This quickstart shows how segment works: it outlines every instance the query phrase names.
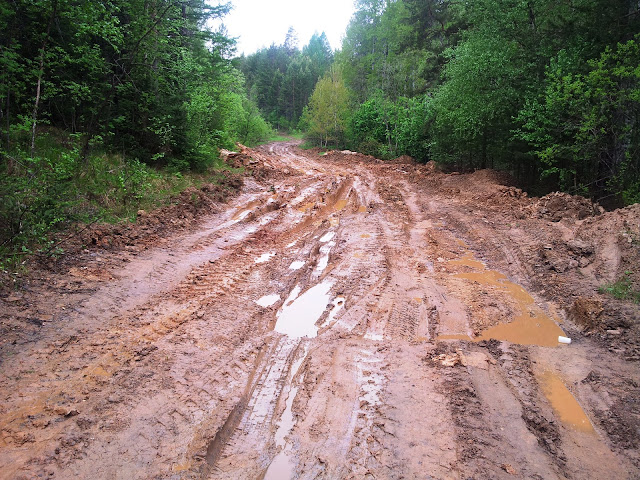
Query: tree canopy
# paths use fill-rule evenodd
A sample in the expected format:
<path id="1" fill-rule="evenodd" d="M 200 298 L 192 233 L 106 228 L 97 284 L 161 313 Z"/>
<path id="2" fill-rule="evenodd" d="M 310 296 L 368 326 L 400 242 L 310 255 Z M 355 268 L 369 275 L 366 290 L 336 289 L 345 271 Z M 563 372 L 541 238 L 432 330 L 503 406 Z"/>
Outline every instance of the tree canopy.
<path id="1" fill-rule="evenodd" d="M 343 76 L 350 106 L 342 145 L 385 158 L 408 154 L 422 161 L 433 160 L 459 168 L 498 168 L 510 171 L 529 187 L 541 192 L 559 188 L 618 204 L 640 201 L 640 123 L 638 53 L 640 14 L 637 3 L 630 0 L 579 0 L 574 2 L 497 0 L 459 2 L 436 0 L 358 0 L 341 49 L 334 59 Z"/>

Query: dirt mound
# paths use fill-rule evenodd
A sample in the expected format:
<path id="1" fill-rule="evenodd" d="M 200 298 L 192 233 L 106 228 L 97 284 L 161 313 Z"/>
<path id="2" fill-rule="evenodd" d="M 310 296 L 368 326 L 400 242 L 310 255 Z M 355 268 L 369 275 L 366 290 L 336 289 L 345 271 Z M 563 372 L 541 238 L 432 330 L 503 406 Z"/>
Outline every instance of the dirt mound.
<path id="1" fill-rule="evenodd" d="M 319 154 L 320 159 L 340 162 L 353 163 L 355 160 L 364 162 L 373 163 L 383 163 L 383 161 L 372 156 L 346 150 L 340 151 L 333 150 L 323 154 Z"/>
<path id="2" fill-rule="evenodd" d="M 487 184 L 499 185 L 508 187 L 515 186 L 517 182 L 513 176 L 508 173 L 489 169 L 482 169 L 474 172 L 469 175 L 474 181 Z"/>
<path id="3" fill-rule="evenodd" d="M 531 214 L 536 218 L 544 218 L 552 221 L 557 222 L 563 219 L 580 220 L 602 214 L 604 210 L 601 206 L 584 197 L 576 196 L 561 192 L 553 192 L 537 200 L 531 207 Z"/>
<path id="4" fill-rule="evenodd" d="M 569 309 L 569 318 L 577 324 L 583 327 L 587 331 L 602 330 L 602 321 L 601 316 L 604 310 L 601 300 L 591 298 L 579 297 Z"/>
<path id="5" fill-rule="evenodd" d="M 269 156 L 267 151 L 261 148 L 253 149 L 238 143 L 237 146 L 240 152 L 233 152 L 226 150 L 220 150 L 221 159 L 228 165 L 234 168 L 244 168 L 248 175 L 252 176 L 258 181 L 263 181 L 281 179 L 297 173 L 287 168 L 279 168 L 277 162 Z"/>
<path id="6" fill-rule="evenodd" d="M 230 174 L 222 178 L 220 184 L 206 184 L 199 189 L 192 187 L 182 192 L 168 205 L 151 212 L 139 211 L 137 217 L 136 224 L 122 223 L 114 225 L 106 224 L 100 224 L 94 225 L 80 233 L 73 243 L 76 248 L 92 248 L 117 249 L 129 246 L 138 249 L 143 249 L 156 242 L 161 236 L 173 231 L 193 224 L 203 214 L 218 211 L 218 204 L 224 202 L 242 186 L 243 180 L 241 176 Z"/>

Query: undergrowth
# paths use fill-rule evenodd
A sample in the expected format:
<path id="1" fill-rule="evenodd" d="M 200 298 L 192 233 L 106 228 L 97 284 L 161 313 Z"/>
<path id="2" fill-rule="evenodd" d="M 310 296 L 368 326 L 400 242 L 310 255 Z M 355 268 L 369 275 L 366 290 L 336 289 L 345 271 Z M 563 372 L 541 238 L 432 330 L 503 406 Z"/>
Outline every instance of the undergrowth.
<path id="1" fill-rule="evenodd" d="M 631 300 L 636 303 L 640 303 L 640 291 L 634 290 L 633 283 L 631 278 L 632 272 L 626 270 L 624 276 L 616 282 L 610 283 L 603 285 L 599 288 L 599 292 L 602 293 L 608 294 L 619 300 Z"/>
<path id="2" fill-rule="evenodd" d="M 17 271 L 30 255 L 56 255 L 62 253 L 64 246 L 57 246 L 52 235 L 73 225 L 100 222 L 114 223 L 134 220 L 138 209 L 150 210 L 168 203 L 173 196 L 191 186 L 199 187 L 206 183 L 215 183 L 221 169 L 227 168 L 221 161 L 214 162 L 214 166 L 202 173 L 180 172 L 172 168 L 154 169 L 137 160 L 116 154 L 96 153 L 84 159 L 80 152 L 81 138 L 55 132 L 39 136 L 34 155 L 27 154 L 27 150 L 16 147 L 10 152 L 0 152 L 0 269 L 5 272 Z"/>

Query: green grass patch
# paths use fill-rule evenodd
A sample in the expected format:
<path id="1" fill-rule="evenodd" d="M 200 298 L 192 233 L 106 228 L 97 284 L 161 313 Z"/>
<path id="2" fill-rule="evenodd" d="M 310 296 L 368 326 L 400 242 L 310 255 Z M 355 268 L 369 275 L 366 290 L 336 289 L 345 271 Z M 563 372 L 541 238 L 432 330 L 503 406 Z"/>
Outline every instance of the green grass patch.
<path id="1" fill-rule="evenodd" d="M 610 295 L 619 300 L 631 300 L 636 303 L 640 303 L 640 291 L 634 290 L 633 283 L 631 278 L 632 272 L 626 270 L 624 277 L 613 283 L 605 284 L 599 288 L 599 292 L 601 293 Z"/>
<path id="2" fill-rule="evenodd" d="M 206 183 L 218 183 L 223 170 L 232 170 L 217 159 L 209 169 L 202 172 L 179 172 L 171 165 L 161 169 L 153 168 L 137 160 L 115 154 L 97 153 L 83 159 L 80 153 L 81 138 L 57 135 L 41 135 L 36 151 L 37 155 L 32 157 L 18 148 L 0 157 L 0 255 L 0 270 L 15 272 L 29 255 L 36 254 L 51 254 L 62 253 L 60 248 L 51 249 L 55 245 L 52 235 L 73 225 L 100 222 L 115 223 L 134 220 L 138 210 L 152 210 L 169 203 L 172 197 L 189 187 L 199 188 Z"/>

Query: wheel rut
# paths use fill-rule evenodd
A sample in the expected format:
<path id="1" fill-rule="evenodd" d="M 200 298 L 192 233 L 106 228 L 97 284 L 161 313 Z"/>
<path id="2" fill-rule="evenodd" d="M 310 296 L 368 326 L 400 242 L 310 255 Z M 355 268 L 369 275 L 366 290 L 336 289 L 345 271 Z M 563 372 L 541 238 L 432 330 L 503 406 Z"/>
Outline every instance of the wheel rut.
<path id="1" fill-rule="evenodd" d="M 560 238 L 576 226 L 549 226 L 536 219 L 531 231 L 518 211 L 503 221 L 495 216 L 499 188 L 488 174 L 449 175 L 406 161 L 383 162 L 350 152 L 331 152 L 326 155 L 300 150 L 294 142 L 280 142 L 248 151 L 259 165 L 239 196 L 189 231 L 171 234 L 162 244 L 142 252 L 101 254 L 107 277 L 85 285 L 61 323 L 13 355 L 0 381 L 0 478 L 145 478 L 198 479 L 435 478 L 636 478 L 639 472 L 637 445 L 617 419 L 635 420 L 624 406 L 634 395 L 640 382 L 637 366 L 620 358 L 577 327 L 541 283 L 539 245 L 543 237 Z M 575 339 L 570 346 L 497 338 L 493 328 L 521 321 L 535 326 L 544 321 Z M 583 411 L 593 429 L 578 430 L 568 423 L 544 380 L 553 377 Z M 525 199 L 510 200 L 519 209 Z"/>

